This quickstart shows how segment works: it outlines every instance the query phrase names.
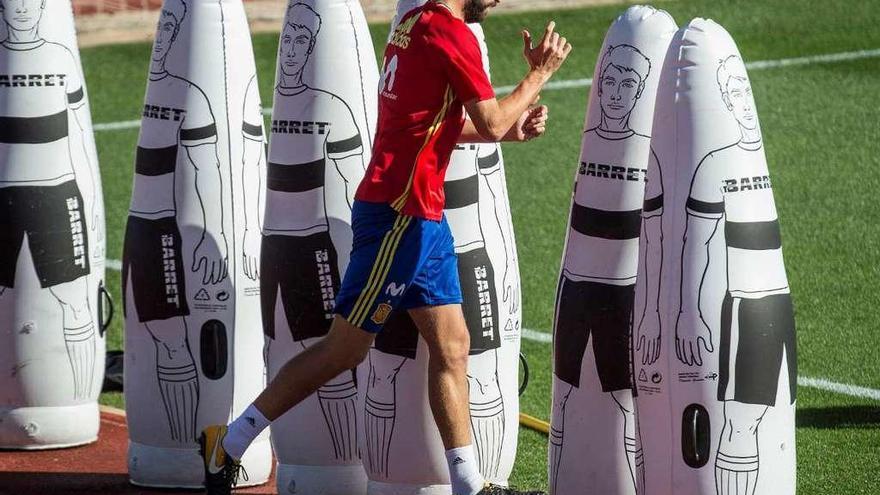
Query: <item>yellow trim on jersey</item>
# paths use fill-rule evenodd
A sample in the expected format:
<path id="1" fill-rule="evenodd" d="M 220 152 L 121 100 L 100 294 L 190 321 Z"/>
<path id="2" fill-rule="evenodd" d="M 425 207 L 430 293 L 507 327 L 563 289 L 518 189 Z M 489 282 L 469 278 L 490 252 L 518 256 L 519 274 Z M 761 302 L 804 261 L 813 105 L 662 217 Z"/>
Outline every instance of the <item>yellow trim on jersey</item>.
<path id="1" fill-rule="evenodd" d="M 401 239 L 404 233 L 411 222 L 412 217 L 401 215 L 396 219 L 392 228 L 384 237 L 366 285 L 357 300 L 347 320 L 353 325 L 360 328 L 376 298 L 384 280 L 387 276 Z"/>
<path id="2" fill-rule="evenodd" d="M 416 156 L 407 185 L 404 191 L 391 205 L 397 212 L 401 211 L 409 197 L 414 179 L 414 175 L 421 155 L 434 135 L 439 129 L 445 117 L 453 98 L 453 94 L 451 86 L 447 86 L 447 90 L 444 96 L 444 100 L 443 105 L 434 120 L 428 132 L 424 142 Z"/>

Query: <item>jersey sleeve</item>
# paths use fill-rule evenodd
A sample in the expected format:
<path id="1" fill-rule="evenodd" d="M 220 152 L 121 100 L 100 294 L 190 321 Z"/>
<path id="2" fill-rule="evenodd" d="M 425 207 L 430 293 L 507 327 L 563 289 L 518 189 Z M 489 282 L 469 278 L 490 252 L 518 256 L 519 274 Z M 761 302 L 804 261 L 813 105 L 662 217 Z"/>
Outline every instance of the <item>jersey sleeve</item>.
<path id="1" fill-rule="evenodd" d="M 331 159 L 336 160 L 363 153 L 363 141 L 355 120 L 353 113 L 343 100 L 333 95 L 333 115 L 338 117 L 331 124 L 327 142 L 327 157 Z"/>
<path id="2" fill-rule="evenodd" d="M 74 109 L 78 108 L 84 104 L 85 100 L 84 88 L 79 67 L 72 53 L 65 48 L 64 50 L 65 66 L 65 90 L 69 107 Z"/>
<path id="3" fill-rule="evenodd" d="M 260 100 L 255 76 L 250 79 L 245 94 L 243 113 L 242 135 L 246 139 L 259 142 L 263 142 L 263 123 Z"/>
<path id="4" fill-rule="evenodd" d="M 493 98 L 495 94 L 483 65 L 482 55 L 476 37 L 466 28 L 461 31 L 437 36 L 435 45 L 440 65 L 447 77 L 458 100 L 464 103 L 476 100 L 481 101 Z"/>
<path id="5" fill-rule="evenodd" d="M 205 94 L 197 87 L 189 82 L 186 103 L 186 111 L 180 132 L 180 144 L 188 147 L 217 142 L 217 132 L 215 120 L 210 108 L 209 102 Z"/>
<path id="6" fill-rule="evenodd" d="M 662 172 L 658 158 L 653 149 L 650 149 L 649 162 L 647 172 L 647 183 L 645 187 L 645 192 L 642 216 L 645 218 L 657 217 L 663 214 L 663 195 Z"/>
<path id="7" fill-rule="evenodd" d="M 489 175 L 501 169 L 501 163 L 500 146 L 496 143 L 485 143 L 479 145 L 477 162 L 479 171 L 482 175 Z"/>
<path id="8" fill-rule="evenodd" d="M 686 207 L 689 214 L 703 218 L 716 219 L 721 218 L 724 213 L 724 200 L 721 188 L 721 180 L 717 175 L 717 170 L 720 164 L 715 153 L 709 153 L 698 166 L 692 181 Z"/>

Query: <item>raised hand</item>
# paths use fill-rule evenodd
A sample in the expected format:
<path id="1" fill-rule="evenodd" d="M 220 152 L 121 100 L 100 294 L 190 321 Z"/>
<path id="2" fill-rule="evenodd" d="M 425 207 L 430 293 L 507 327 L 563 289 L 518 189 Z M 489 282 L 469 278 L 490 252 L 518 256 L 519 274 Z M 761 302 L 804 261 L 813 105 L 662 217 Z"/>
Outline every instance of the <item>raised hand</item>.
<path id="1" fill-rule="evenodd" d="M 524 45 L 523 54 L 531 70 L 539 72 L 549 79 L 562 65 L 567 58 L 572 49 L 572 45 L 568 43 L 566 38 L 561 36 L 555 32 L 555 21 L 550 21 L 547 25 L 544 35 L 540 42 L 537 46 L 533 46 L 533 42 L 532 37 L 528 30 L 522 30 Z"/>

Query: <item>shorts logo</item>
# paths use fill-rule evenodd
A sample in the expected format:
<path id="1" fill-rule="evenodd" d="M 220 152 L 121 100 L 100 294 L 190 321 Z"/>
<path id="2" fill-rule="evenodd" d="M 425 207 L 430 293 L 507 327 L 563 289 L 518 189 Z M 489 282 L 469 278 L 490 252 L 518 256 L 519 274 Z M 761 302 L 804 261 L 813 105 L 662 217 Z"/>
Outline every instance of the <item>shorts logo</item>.
<path id="1" fill-rule="evenodd" d="M 492 297 L 488 280 L 488 272 L 485 266 L 474 267 L 474 272 L 476 280 L 479 298 L 481 321 L 481 332 L 483 337 L 494 340 L 494 324 L 492 308 Z"/>
<path id="2" fill-rule="evenodd" d="M 392 282 L 386 287 L 385 294 L 392 297 L 396 297 L 400 296 L 405 292 L 406 284 L 399 284 Z"/>
<path id="3" fill-rule="evenodd" d="M 329 252 L 325 249 L 315 251 L 315 257 L 316 265 L 322 297 L 322 303 L 325 314 L 325 319 L 332 319 L 335 306 L 335 290 L 333 286 L 333 279 L 329 259 Z"/>
<path id="4" fill-rule="evenodd" d="M 177 280 L 177 267 L 175 261 L 175 250 L 174 237 L 169 234 L 162 234 L 161 239 L 164 275 L 166 298 L 166 302 L 174 305 L 180 307 L 179 294 Z"/>
<path id="5" fill-rule="evenodd" d="M 70 219 L 70 238 L 73 243 L 73 263 L 81 268 L 86 268 L 86 252 L 85 239 L 83 235 L 82 215 L 79 210 L 79 200 L 76 198 L 67 198 L 67 214 Z"/>
<path id="6" fill-rule="evenodd" d="M 85 242 L 79 202 L 76 197 L 71 197 L 66 200 L 66 204 L 68 209 L 71 233 L 71 238 L 73 247 L 74 263 L 82 268 L 86 268 L 86 263 Z"/>
<path id="7" fill-rule="evenodd" d="M 371 319 L 375 324 L 380 325 L 384 324 L 386 322 L 392 311 L 390 304 L 384 303 L 380 303 L 377 307 L 376 311 L 372 315 Z"/>

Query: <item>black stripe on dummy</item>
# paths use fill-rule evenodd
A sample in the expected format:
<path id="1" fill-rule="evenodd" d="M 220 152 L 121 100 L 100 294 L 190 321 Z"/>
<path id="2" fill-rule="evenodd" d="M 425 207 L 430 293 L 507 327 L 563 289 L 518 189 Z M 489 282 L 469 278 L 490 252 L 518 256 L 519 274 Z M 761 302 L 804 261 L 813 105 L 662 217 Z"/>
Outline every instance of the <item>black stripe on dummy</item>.
<path id="1" fill-rule="evenodd" d="M 497 147 L 492 154 L 487 156 L 478 158 L 478 166 L 481 170 L 485 170 L 495 168 L 499 164 L 500 160 L 499 153 Z"/>
<path id="2" fill-rule="evenodd" d="M 36 117 L 0 117 L 0 142 L 12 144 L 30 144 L 47 143 L 68 137 L 68 122 L 67 109 L 55 114 Z"/>
<path id="3" fill-rule="evenodd" d="M 81 86 L 79 89 L 72 93 L 67 93 L 67 99 L 69 104 L 74 104 L 78 103 L 82 101 L 84 97 L 84 92 Z"/>
<path id="4" fill-rule="evenodd" d="M 242 132 L 251 137 L 258 138 L 262 138 L 263 133 L 261 125 L 256 125 L 248 123 L 249 122 L 244 121 L 242 125 Z"/>
<path id="5" fill-rule="evenodd" d="M 444 182 L 445 205 L 445 209 L 454 209 L 469 206 L 479 202 L 479 183 L 478 176 L 475 174 L 469 177 L 461 179 L 448 181 Z"/>
<path id="6" fill-rule="evenodd" d="M 571 228 L 583 235 L 605 239 L 622 240 L 638 238 L 640 234 L 641 218 L 641 210 L 621 211 L 607 211 L 590 208 L 574 203 L 571 217 Z"/>
<path id="7" fill-rule="evenodd" d="M 693 198 L 689 197 L 687 201 L 686 208 L 695 213 L 699 213 L 718 216 L 724 213 L 724 202 L 711 203 L 700 201 Z"/>
<path id="8" fill-rule="evenodd" d="M 362 143 L 361 136 L 358 134 L 350 138 L 340 141 L 327 143 L 327 153 L 337 155 L 353 151 L 362 147 Z"/>
<path id="9" fill-rule="evenodd" d="M 135 170 L 137 174 L 147 176 L 156 176 L 174 172 L 176 167 L 177 145 L 163 148 L 149 148 L 137 147 L 136 155 Z"/>
<path id="10" fill-rule="evenodd" d="M 323 186 L 325 181 L 325 161 L 323 158 L 313 162 L 301 164 L 289 165 L 279 164 L 269 162 L 268 169 L 267 187 L 272 190 L 283 192 L 301 192 L 318 188 Z"/>
<path id="11" fill-rule="evenodd" d="M 643 207 L 643 211 L 646 215 L 655 212 L 659 210 L 663 207 L 663 195 L 661 194 L 656 197 L 644 200 Z"/>
<path id="12" fill-rule="evenodd" d="M 196 141 L 216 136 L 217 133 L 215 124 L 211 124 L 203 127 L 191 129 L 181 129 L 180 136 L 181 141 Z"/>
<path id="13" fill-rule="evenodd" d="M 725 237 L 728 246 L 741 249 L 758 250 L 771 250 L 781 248 L 781 238 L 779 226 L 777 220 L 761 222 L 732 222 L 728 220 L 725 223 Z"/>
<path id="14" fill-rule="evenodd" d="M 73 104 L 81 102 L 85 94 L 81 88 L 80 88 L 72 93 L 67 93 L 67 103 Z"/>

